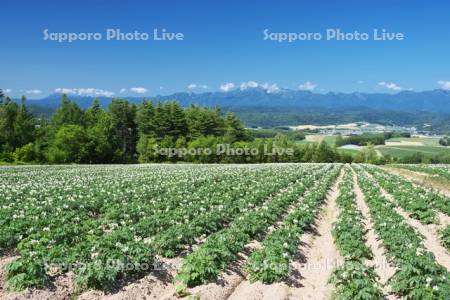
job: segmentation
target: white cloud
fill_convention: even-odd
[[[55,93],[70,94],[77,94],[76,91],[77,89],[60,88],[58,88],[54,90]]]
[[[128,89],[126,88],[121,88],[119,91],[120,94],[123,94],[128,92],[129,91],[133,93],[142,94],[149,92],[147,91],[149,90],[143,87],[133,87]]]
[[[387,89],[395,91],[401,91],[402,89],[403,88],[398,85],[394,83],[390,83],[382,81],[383,82],[379,82],[378,85],[386,88]]]
[[[111,97],[116,93],[109,91],[100,89],[92,88],[58,88],[53,91],[57,93],[70,94],[82,96],[98,96]]]
[[[229,83],[225,83],[221,85],[220,85],[219,89],[224,92],[227,92],[235,88],[235,87],[234,83],[227,82]]]
[[[206,85],[201,85],[192,83],[188,85],[187,88],[190,89],[206,89],[209,87]]]
[[[42,93],[42,91],[40,90],[34,89],[36,90],[27,90],[26,93],[28,94],[37,95]]]
[[[304,83],[299,85],[298,87],[300,90],[313,91],[318,85],[313,83],[309,81],[307,81]]]
[[[242,90],[244,90],[250,88],[255,88],[259,86],[259,84],[257,82],[253,81],[249,81],[241,83],[240,88]]]
[[[3,91],[5,94],[13,92],[11,91],[13,90],[6,88],[8,89],[4,89]]]
[[[81,95],[86,95],[101,96],[110,97],[114,95],[116,93],[109,91],[100,89],[90,88],[82,88],[78,89],[78,94]]]
[[[241,83],[239,88],[241,89],[239,90],[245,90],[251,88],[258,88],[258,87],[263,89],[268,93],[275,93],[279,91],[280,91],[280,89],[276,83],[271,84],[266,82],[267,83],[259,83],[255,81],[249,80],[251,81],[243,82]],[[223,84],[221,87],[222,91],[223,90],[222,88]]]
[[[441,86],[441,89],[446,90],[450,90],[450,81],[439,80],[437,83]]]
[[[142,87],[133,87],[129,89],[131,90],[129,91],[135,92],[133,93],[143,94],[149,91],[146,88]]]
[[[357,83],[359,84],[363,84],[365,82],[362,80],[358,80]]]
[[[268,92],[266,93],[276,93],[281,90],[280,89],[276,83],[271,84],[267,83],[265,83],[261,85],[260,86]]]

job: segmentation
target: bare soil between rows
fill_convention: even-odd
[[[386,199],[395,205],[395,209],[397,213],[403,217],[408,224],[416,230],[419,234],[423,236],[424,247],[434,255],[436,262],[444,267],[450,272],[450,255],[446,249],[441,245],[439,236],[438,229],[442,227],[442,223],[446,220],[440,220],[440,225],[432,224],[424,225],[417,220],[410,217],[406,211],[396,204],[396,202],[393,196],[380,186],[379,187],[381,192]]]
[[[354,172],[353,182],[354,180],[354,190],[356,198],[356,204],[359,210],[363,215],[365,222],[364,226],[367,231],[366,236],[366,243],[373,253],[373,259],[366,262],[367,265],[373,267],[379,277],[378,282],[381,284],[385,298],[389,300],[400,299],[400,298],[392,294],[390,288],[387,284],[389,279],[395,274],[396,268],[389,263],[385,255],[386,249],[382,245],[380,239],[375,231],[367,204],[366,204],[364,195],[357,181],[356,175]]]

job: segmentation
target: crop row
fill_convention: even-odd
[[[198,238],[207,236],[219,230],[229,223],[251,210],[264,204],[265,200],[284,187],[293,180],[304,177],[306,175],[308,168],[296,170],[296,176],[291,176],[289,180],[280,174],[271,174],[271,182],[256,181],[245,191],[241,191],[238,198],[222,202],[228,199],[226,195],[219,195],[209,200],[218,202],[209,204],[209,210],[199,214],[197,213],[203,211],[198,206],[193,211],[194,218],[186,222],[181,222],[169,227],[159,233],[155,234],[145,231],[148,227],[145,221],[139,223],[134,227],[139,228],[139,233],[144,239],[144,243],[150,247],[149,253],[161,254],[167,256],[174,256],[187,245],[195,243]],[[111,256],[102,256],[103,261],[95,260],[88,263],[86,268],[80,269],[79,276],[79,285],[88,287],[92,286],[101,287],[109,286],[119,275],[122,276],[128,273],[133,273],[137,270],[124,270],[121,268],[116,268],[110,269],[107,263]],[[118,266],[132,264],[137,266],[141,265],[139,260],[130,260],[128,251],[123,253],[118,252],[115,258],[119,262]],[[101,274],[115,274],[115,277],[102,277]],[[133,244],[133,240],[129,238],[126,242]],[[111,251],[106,246],[106,251]],[[311,172],[315,167],[309,169]],[[97,251],[102,249],[100,246]]]
[[[251,254],[245,268],[249,275],[250,280],[255,281],[259,280],[265,283],[270,283],[279,281],[288,275],[289,269],[289,263],[296,251],[302,234],[311,228],[318,214],[321,204],[325,201],[327,193],[330,187],[335,180],[341,168],[337,168],[331,172],[317,184],[314,188],[310,190],[303,196],[302,200],[287,216],[280,227],[266,236],[262,243],[262,247]]]
[[[41,189],[43,193],[36,193],[38,197],[22,198],[18,197],[23,206],[22,210],[29,214],[36,214],[35,218],[27,217],[15,218],[4,227],[2,237],[8,237],[6,229],[20,235],[21,241],[17,246],[22,257],[9,266],[8,283],[10,287],[17,289],[35,285],[42,285],[48,278],[43,264],[70,266],[86,261],[99,246],[97,240],[115,240],[120,243],[121,235],[137,236],[130,232],[125,233],[117,229],[126,227],[135,220],[155,219],[152,217],[159,212],[168,211],[183,204],[183,200],[201,192],[213,191],[210,186],[213,182],[211,178],[217,180],[225,188],[234,182],[234,175],[239,175],[241,171],[226,172],[219,177],[219,170],[210,172],[211,177],[203,170],[191,170],[198,178],[191,177],[187,170],[167,169],[167,176],[161,176],[154,170],[128,169],[131,174],[125,174],[113,168],[108,173],[118,171],[119,176],[104,175],[101,170],[95,170],[96,173],[90,174],[85,168],[81,168],[79,178],[72,168],[67,172],[47,173],[47,181],[53,179],[56,183],[47,189],[38,183],[31,181],[34,186],[33,191]],[[83,179],[89,181],[89,191],[86,190],[86,185]],[[46,210],[50,203],[54,210]],[[133,216],[131,210],[135,209],[137,216]],[[111,220],[113,214],[117,219]],[[33,230],[24,231],[28,227]],[[62,175],[59,179],[56,175]]]
[[[410,216],[419,220],[422,224],[436,223],[436,215],[432,208],[434,208],[441,211],[448,216],[450,216],[450,199],[447,197],[434,191],[428,190],[420,186],[415,186],[409,181],[400,176],[387,173],[376,167],[366,166],[366,170],[367,170],[378,179],[378,183],[390,193],[392,194],[394,198],[400,206],[410,213]],[[450,230],[450,225],[439,231],[440,239],[443,246],[450,250],[450,238],[449,234]]]
[[[450,251],[450,225],[448,226],[447,226],[443,229],[442,229],[440,233],[441,235],[441,240],[444,247],[449,251]]]
[[[359,186],[361,187],[370,211],[371,218],[374,224],[374,229],[381,240],[383,247],[387,250],[386,255],[389,261],[396,266],[397,272],[390,278],[389,283],[393,292],[407,299],[449,299],[450,295],[450,274],[445,268],[436,263],[433,254],[426,250],[423,244],[422,238],[395,210],[395,205],[388,201],[382,194],[380,189],[371,177],[369,177],[361,167],[354,167],[357,173]]]
[[[89,197],[76,197],[78,204],[93,201],[103,203],[99,210],[78,211],[64,208],[68,197],[74,198],[71,193],[56,196],[60,201],[54,203],[60,213],[42,221],[47,225],[23,239],[17,246],[22,257],[8,266],[8,284],[14,288],[19,289],[29,286],[44,284],[49,278],[44,266],[53,265],[67,267],[80,265],[84,267],[76,269],[78,286],[106,287],[124,273],[120,266],[129,265],[152,264],[154,253],[180,250],[180,245],[191,242],[185,237],[194,237],[216,231],[240,213],[252,208],[269,195],[299,178],[309,169],[319,168],[315,166],[300,168],[294,166],[281,168],[260,166],[251,168],[212,168],[212,171],[205,168],[198,169],[190,167],[164,170],[170,176],[161,176],[156,172],[161,170],[138,169],[130,176],[120,173],[113,182],[126,182],[130,185],[119,184],[121,190],[115,190],[113,185],[107,186],[92,173]],[[170,238],[175,239],[174,243],[156,245],[152,239],[176,226],[178,232],[171,231]],[[69,188],[73,190],[74,173],[70,171],[68,176]],[[114,194],[108,193],[107,187],[113,189]],[[80,183],[79,189],[83,191],[84,186]],[[111,260],[117,263],[110,267]],[[155,189],[160,189],[159,193],[154,193]],[[204,223],[206,227],[197,227]],[[269,183],[267,177],[272,179]]]
[[[434,207],[450,217],[450,199],[440,194],[412,184],[411,182],[397,175],[390,174],[377,167],[366,165],[364,168],[377,180],[381,187],[391,194],[400,207],[409,212],[411,217],[418,220],[424,224],[429,224],[437,222],[436,214],[433,210]]]
[[[134,168],[121,169],[114,167],[91,168],[83,167],[68,168],[60,167],[51,168],[47,170],[42,167],[33,167],[14,173],[0,184],[0,249],[11,247],[32,234],[57,228],[65,224],[79,224],[83,219],[99,219],[99,216],[106,217],[114,211],[122,213],[123,218],[115,221],[118,222],[142,216],[146,213],[136,207],[136,216],[128,211],[135,206],[127,204],[142,202],[158,205],[167,194],[180,195],[192,193],[197,188],[203,186],[207,187],[212,183],[214,178],[219,180],[227,176],[232,179],[230,172],[222,172],[218,169],[213,168],[210,172],[200,169],[184,169],[179,170],[168,168],[165,175],[161,175],[161,171],[157,168]],[[10,170],[3,168],[1,174],[10,174]],[[172,201],[178,205],[179,201]]]
[[[373,267],[366,266],[365,260],[373,258],[373,253],[366,244],[366,231],[363,226],[364,224],[364,217],[357,207],[353,181],[353,173],[349,167],[345,167],[345,172],[342,180],[339,186],[340,194],[336,201],[340,211],[337,222],[334,225],[332,233],[338,250],[344,259],[344,263],[336,268],[330,277],[330,281],[335,287],[333,298],[338,299],[383,299],[383,295],[380,286],[377,281],[377,275]]]
[[[188,286],[192,286],[208,282],[217,278],[218,274],[226,268],[228,264],[237,258],[238,252],[242,251],[248,243],[262,234],[283,215],[290,205],[296,205],[298,201],[304,202],[304,199],[299,199],[305,192],[316,188],[321,189],[321,186],[329,183],[332,178],[336,176],[339,167],[328,165],[323,169],[312,173],[306,176],[302,180],[295,184],[260,207],[243,215],[230,225],[230,227],[209,236],[203,244],[192,253],[185,258],[182,268],[177,277],[181,284],[181,288]],[[319,183],[314,187],[315,181]]]
[[[182,245],[191,245],[198,242],[199,237],[203,238],[212,233],[221,229],[226,225],[244,215],[248,212],[265,204],[265,201],[269,200],[299,180],[303,180],[310,173],[314,174],[315,178],[327,168],[322,166],[315,166],[308,168],[302,168],[295,170],[296,173],[287,178],[278,174],[271,174],[270,181],[264,180],[256,184],[255,182],[236,200],[225,201],[224,197],[220,197],[216,198],[217,202],[204,209],[204,213],[198,215],[198,210],[194,208],[190,213],[193,217],[188,222],[176,224],[168,228],[162,232],[153,236],[151,241],[158,253],[169,258],[173,256],[183,249]],[[183,213],[187,213],[185,209]]]

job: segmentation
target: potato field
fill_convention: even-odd
[[[0,166],[0,299],[443,299],[450,299],[450,165],[395,165],[389,168],[360,164],[312,164],[201,165],[181,164],[119,165]],[[390,168],[424,177],[439,178],[440,182],[449,182],[448,188],[434,188],[393,172]]]

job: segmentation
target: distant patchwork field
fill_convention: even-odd
[[[398,158],[403,158],[412,155],[418,152],[423,154],[425,157],[430,158],[443,154],[450,154],[450,147],[444,147],[439,144],[439,138],[433,137],[412,137],[410,138],[403,137],[399,138],[392,138],[386,141],[386,145],[378,145],[376,148],[380,155],[387,155]],[[316,142],[316,143],[324,141],[330,145],[334,145],[337,137],[336,135],[306,135],[305,141],[301,141],[301,143],[311,143]],[[364,147],[352,146],[339,147],[341,151],[355,156]]]

